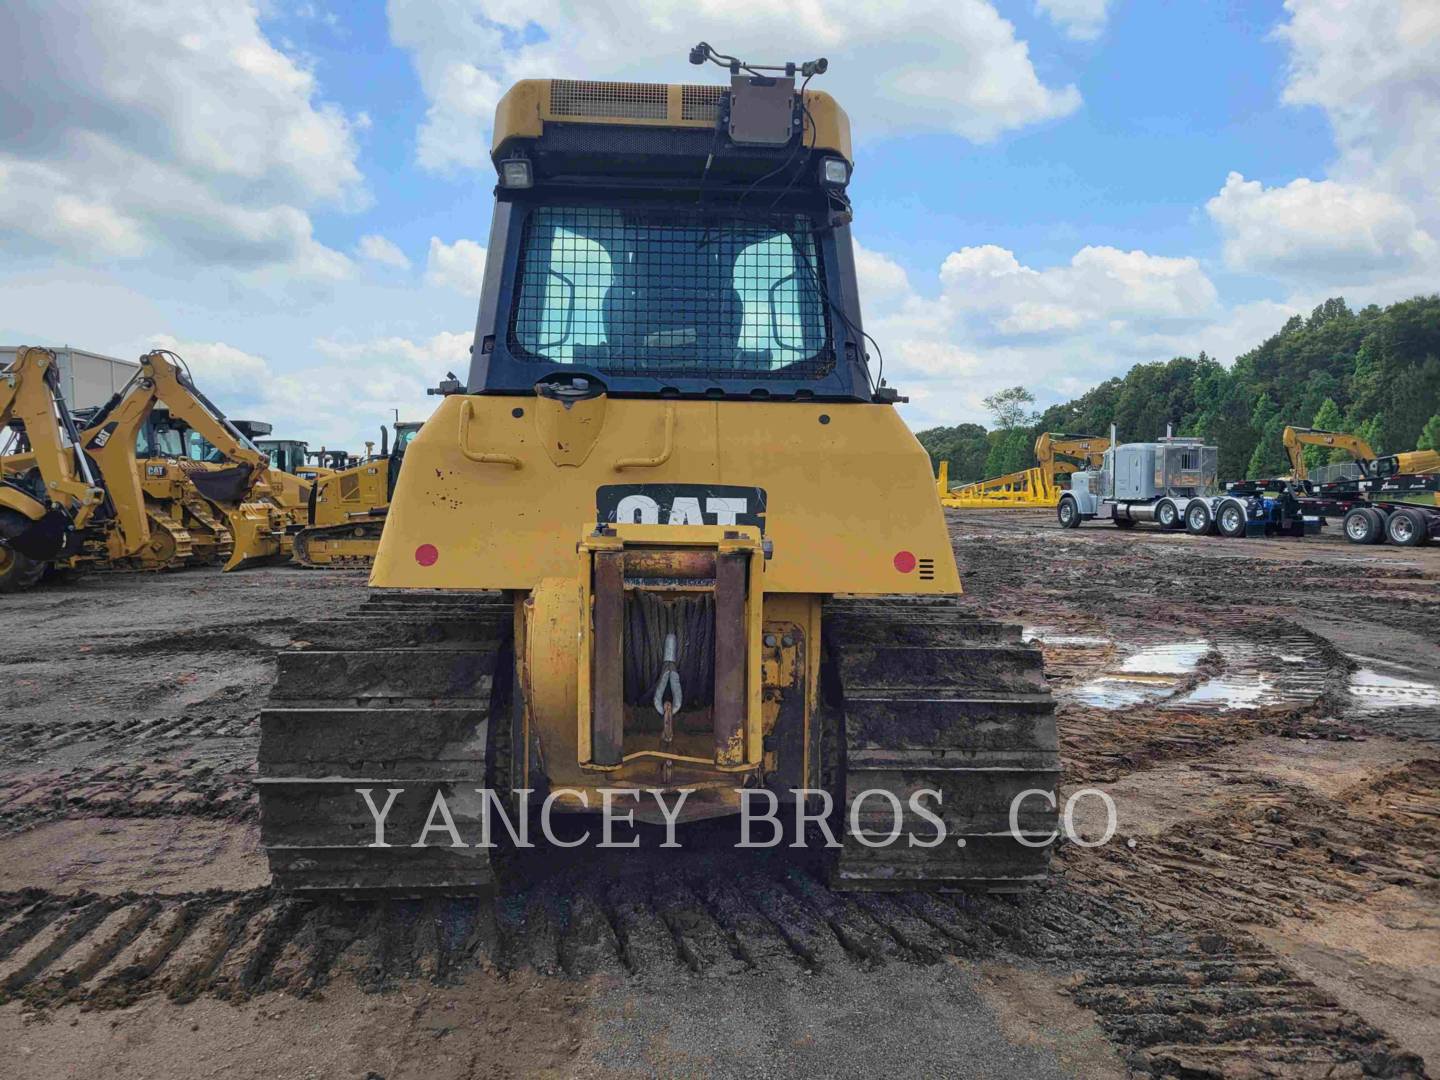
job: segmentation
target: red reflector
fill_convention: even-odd
[[[916,557],[912,552],[903,550],[895,554],[893,561],[896,570],[902,573],[909,573],[913,571],[918,563]]]
[[[418,547],[415,552],[415,560],[419,565],[427,567],[434,565],[438,559],[438,550],[434,545],[428,544],[423,544]]]

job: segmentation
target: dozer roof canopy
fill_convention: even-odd
[[[493,155],[500,178],[469,382],[470,392],[527,393],[564,383],[567,393],[584,383],[618,394],[702,395],[707,397],[870,399],[849,230],[849,119],[827,93],[795,90],[793,80],[738,75],[729,86],[530,80],[515,85],[498,105]]]
[[[534,154],[543,177],[545,167],[586,166],[601,172],[628,173],[623,159],[639,157],[653,168],[657,158],[689,157],[692,175],[694,160],[735,158],[761,160],[773,157],[778,149],[736,145],[724,131],[736,91],[744,93],[742,86],[580,81],[552,79],[520,81],[503,96],[497,107],[491,155],[496,165],[517,154]],[[833,154],[852,162],[849,118],[828,93],[806,90],[803,97],[804,148],[811,154]],[[737,82],[754,82],[742,76]]]

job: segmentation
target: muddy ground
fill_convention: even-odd
[[[837,895],[823,884],[823,866],[788,852],[733,852],[695,829],[685,849],[562,858],[490,903],[468,900],[303,904],[272,895],[258,846],[252,781],[256,725],[275,649],[364,602],[362,576],[287,569],[82,578],[0,602],[0,1076],[444,1077],[557,1075],[1418,1076],[1440,1059],[1440,549],[1355,548],[1336,537],[1233,541],[1094,526],[1062,533],[1045,513],[968,511],[949,518],[968,598],[976,611],[1020,622],[1044,650],[1059,709],[1066,791],[1096,786],[1114,797],[1120,829],[1103,847],[1063,846],[1053,885],[1021,898]],[[1098,837],[1104,809],[1094,796],[1075,804],[1080,836]]]

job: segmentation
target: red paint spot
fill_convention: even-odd
[[[415,558],[417,563],[422,566],[427,567],[434,565],[437,561],[439,556],[438,550],[434,545],[428,544],[423,544],[416,549],[415,554]]]
[[[896,570],[902,573],[909,573],[913,571],[918,563],[915,555],[909,551],[903,550],[895,554],[893,561]]]

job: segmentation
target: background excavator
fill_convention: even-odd
[[[277,887],[298,892],[475,893],[495,882],[482,828],[509,845],[486,791],[511,819],[597,809],[620,791],[619,811],[657,822],[656,792],[682,821],[734,815],[748,798],[809,814],[811,843],[824,848],[818,822],[832,829],[830,876],[841,889],[1016,889],[1044,878],[1057,823],[1055,711],[1037,649],[1020,641],[1020,627],[980,620],[959,602],[960,580],[926,453],[896,411],[897,392],[870,373],[851,236],[849,120],[831,96],[808,88],[826,61],[759,67],[699,45],[690,58],[730,69],[725,86],[527,79],[498,102],[492,156],[499,178],[469,375],[462,392],[449,393],[407,448],[371,573],[368,612],[307,627],[304,641],[278,655],[277,679],[262,715],[258,778],[263,840]]]
[[[381,453],[353,466],[329,471],[316,479],[307,509],[307,525],[294,536],[294,561],[310,568],[367,568],[372,565],[407,448],[423,423],[398,421],[394,424],[394,448],[390,450],[388,429],[381,427]]]
[[[1362,477],[1383,479],[1402,474],[1423,474],[1440,472],[1440,450],[1420,450],[1392,455],[1377,455],[1368,442],[1359,436],[1351,434],[1304,427],[1288,426],[1283,430],[1282,441],[1291,466],[1293,480],[1303,483],[1309,478],[1304,451],[1305,446],[1324,447],[1349,453],[1359,469]]]
[[[1111,441],[1104,437],[1046,432],[1038,436],[1033,449],[1038,465],[1024,470],[950,489],[948,483],[948,461],[942,460],[938,466],[937,485],[942,505],[952,508],[1049,508],[1057,504],[1066,479],[1076,470],[1099,467]]]
[[[284,491],[292,504],[308,495],[293,477],[271,477],[267,459],[197,388],[175,355],[161,350],[146,354],[130,383],[80,426],[70,413],[60,389],[54,354],[42,348],[22,348],[0,376],[0,427],[20,428],[24,440],[18,451],[0,460],[0,591],[26,587],[39,580],[47,566],[68,569],[162,569],[193,557],[195,548],[188,525],[204,514],[218,557],[227,541],[226,570],[289,552],[286,530],[294,516],[272,494]],[[162,429],[151,422],[163,398],[169,425],[178,424],[207,441],[229,464],[204,464],[177,457],[139,458],[136,448]]]

